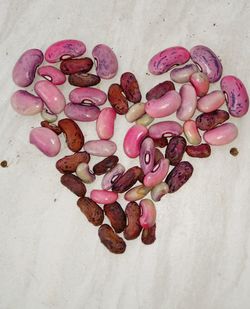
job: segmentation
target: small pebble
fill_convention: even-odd
[[[238,149],[234,147],[230,149],[230,154],[233,156],[237,156],[239,153]]]
[[[4,167],[8,167],[8,164],[6,160],[2,160],[4,161],[1,161],[1,167],[6,168]]]

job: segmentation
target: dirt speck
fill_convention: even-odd
[[[58,199],[54,198],[54,202],[58,201],[56,200]]]
[[[230,154],[233,156],[237,156],[239,153],[238,149],[234,147],[230,149]]]
[[[0,165],[2,165],[0,166],[4,168],[8,167],[8,162],[6,160],[2,160],[4,161],[1,161]]]

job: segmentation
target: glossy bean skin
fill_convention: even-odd
[[[198,129],[194,120],[189,120],[184,122],[183,129],[185,136],[189,143],[193,145],[199,145],[201,142],[201,137],[199,133]]]
[[[86,73],[90,71],[93,65],[93,62],[91,58],[85,57],[86,58],[76,59],[67,59],[62,61],[60,65],[60,70],[66,75],[74,74],[77,73],[81,72],[82,73]]]
[[[166,72],[174,66],[176,65],[180,65],[185,63],[190,59],[190,55],[189,51],[182,47],[178,46],[174,47],[172,47],[165,49],[153,56],[149,62],[148,67],[149,70],[151,74],[157,75],[162,74]]]
[[[181,83],[187,83],[189,80],[191,75],[194,73],[199,71],[197,66],[194,64],[188,64],[183,67],[179,68],[177,68],[173,69],[170,73],[170,77],[174,82]]]
[[[112,107],[106,107],[101,111],[96,122],[96,131],[100,139],[108,140],[109,139],[113,136],[114,132],[114,127],[116,116],[116,114]]]
[[[193,172],[193,168],[191,164],[190,163],[186,161],[181,161],[177,166],[176,165],[168,175],[165,181],[168,185],[169,187],[169,193],[173,193],[180,189],[189,179],[192,175]]]
[[[171,138],[168,145],[166,149],[165,156],[169,161],[171,165],[176,165],[181,161],[183,156],[185,152],[186,146],[187,144],[185,139],[181,136],[176,136]]]
[[[194,88],[195,88],[197,96],[200,97],[201,97],[207,94],[209,89],[209,81],[207,75],[201,72],[195,72],[197,73],[193,73],[190,77],[190,81]]]
[[[37,73],[45,79],[51,82],[55,85],[60,85],[65,83],[66,79],[65,75],[58,69],[55,67],[48,65],[47,66],[43,66],[39,68],[38,67]]]
[[[160,201],[162,197],[168,193],[169,192],[169,188],[168,184],[164,183],[166,182],[162,182],[153,187],[153,189],[151,191],[151,197],[153,201]]]
[[[198,65],[201,69],[203,73],[205,73],[208,77],[209,82],[214,83],[220,79],[223,71],[222,65],[219,59],[212,50],[205,46],[199,45],[193,47],[190,51],[191,58],[194,63],[198,64]]]
[[[130,102],[137,103],[141,101],[141,94],[138,82],[134,74],[130,72],[126,72],[121,75],[120,82],[121,87],[126,97]]]
[[[175,90],[175,86],[174,86],[173,82],[169,81],[165,81],[161,83],[160,83],[155,86],[150,90],[147,92],[146,97],[147,101],[151,100],[152,99],[158,99],[167,93],[168,91]]]
[[[63,40],[54,43],[48,47],[45,53],[45,58],[47,62],[52,63],[58,62],[67,58],[72,58],[80,56],[84,54],[86,50],[86,47],[84,43],[80,41],[76,40]]]
[[[44,104],[40,97],[35,96],[32,94],[24,90],[17,90],[12,94],[11,99],[10,98],[12,108],[19,114],[22,115],[28,115],[28,116],[37,114],[41,112],[43,108]]]
[[[130,122],[130,123],[135,121],[141,117],[145,114],[145,104],[140,102],[140,103],[135,104],[131,106],[125,116],[127,121]]]
[[[116,166],[119,160],[119,158],[117,156],[113,155],[106,158],[94,165],[93,170],[93,171],[95,174],[96,175],[102,175],[106,173],[112,169],[112,168]]]
[[[154,226],[156,221],[156,209],[154,203],[149,199],[142,199],[140,202],[140,206],[142,213],[139,220],[140,224],[142,228],[150,228]]]
[[[148,188],[143,185],[139,185],[139,186],[134,187],[127,191],[124,196],[124,199],[128,201],[135,201],[139,200],[143,198],[148,194],[151,189],[152,188]]]
[[[60,135],[62,132],[62,130],[56,125],[52,123],[50,123],[47,121],[43,121],[40,123],[41,127],[43,127],[47,128],[51,130],[58,135]]]
[[[154,139],[158,139],[162,137],[169,137],[181,135],[183,132],[183,130],[182,126],[178,123],[174,121],[164,121],[157,123],[150,126],[148,132],[149,136],[153,138]]]
[[[204,133],[203,138],[205,141],[207,143],[211,145],[218,146],[228,144],[232,142],[238,135],[238,130],[236,126],[232,123],[225,123],[213,129],[209,130]]]
[[[139,206],[136,202],[129,202],[126,207],[125,210],[125,215],[126,213],[128,223],[124,231],[124,238],[128,240],[132,240],[137,238],[140,235],[142,228],[140,224],[140,218],[141,210]]]
[[[115,180],[115,181],[112,188],[113,191],[119,193],[123,193],[129,189],[136,183],[138,179],[141,174],[141,170],[139,167],[135,166],[127,170],[122,176]]]
[[[90,156],[86,151],[82,152],[75,153],[71,155],[66,156],[60,159],[56,162],[56,167],[59,172],[64,174],[77,172],[76,171],[77,167],[80,163],[89,163],[90,159]]]
[[[92,49],[92,54],[94,58],[96,61],[96,72],[99,77],[103,79],[110,79],[114,77],[117,73],[118,69],[118,63],[116,55],[110,47],[104,44],[100,44],[96,46],[95,46],[93,50]]]
[[[159,183],[163,181],[163,180],[166,176],[169,168],[169,160],[164,158],[165,159],[160,159],[154,167],[152,171],[147,174],[144,178],[143,183],[146,187],[153,187]]]
[[[150,228],[144,229],[142,231],[141,240],[145,245],[149,245],[155,242],[156,238],[156,224]]]
[[[145,175],[150,172],[151,172],[154,166],[155,152],[155,148],[153,139],[149,137],[146,137],[142,142],[140,148],[140,155],[139,157],[140,165]]]
[[[124,174],[125,170],[124,166],[121,164],[119,163],[115,166],[105,174],[102,180],[102,185],[101,183],[102,189],[107,190],[111,189],[116,181],[118,181],[120,177]]]
[[[107,96],[105,92],[99,89],[95,88],[76,88],[72,90],[69,95],[69,100],[73,103],[79,104],[82,103],[89,103],[94,105],[97,106],[103,105],[106,101],[107,100]]]
[[[110,204],[114,203],[117,199],[118,198],[118,194],[115,192],[104,190],[92,190],[90,194],[90,198],[94,201],[99,204]]]
[[[52,157],[56,156],[59,152],[61,148],[61,144],[59,139],[56,133],[55,133],[51,130],[47,128],[41,127],[36,127],[38,128],[33,128],[30,132],[29,139],[30,143],[37,147],[41,152],[50,157]]]
[[[13,69],[12,74],[12,78],[15,84],[20,87],[26,87],[30,85],[33,81],[34,80],[37,67],[43,62],[44,58],[42,51],[38,49],[29,49],[23,53],[17,61]]]
[[[208,113],[216,110],[220,107],[222,106],[225,101],[225,97],[222,91],[216,90],[214,91],[213,91],[199,99],[197,103],[197,107],[200,112]]]
[[[88,122],[95,121],[98,117],[100,113],[100,109],[97,106],[89,104],[81,104],[69,103],[65,105],[64,111],[65,115],[69,118],[73,120],[85,122]]]
[[[37,94],[42,100],[46,105],[52,113],[57,114],[61,113],[64,109],[65,105],[65,99],[63,94],[56,85],[52,84],[50,81],[44,80],[43,81],[39,81],[35,83],[34,89]]]
[[[100,226],[102,223],[104,219],[104,213],[102,209],[99,205],[89,198],[87,197],[82,197],[78,199],[77,204],[77,205],[80,209],[82,213],[86,216],[87,220],[95,226]]]
[[[249,107],[249,97],[246,89],[244,85],[241,80],[234,76],[230,75],[223,77],[220,83],[222,91],[226,94],[226,98],[228,110],[230,114],[234,117],[241,117],[245,115],[248,111]]]
[[[210,156],[211,152],[211,148],[209,144],[201,144],[197,146],[189,145],[186,148],[186,152],[189,156],[199,158],[205,158]]]
[[[113,155],[116,152],[117,148],[116,144],[112,141],[104,140],[93,140],[85,143],[84,148],[89,154],[97,156],[106,157]]]
[[[93,173],[91,173],[89,169],[89,165],[86,163],[83,162],[79,164],[76,169],[76,175],[86,184],[87,184],[91,183],[95,181],[96,177]]]
[[[126,155],[131,158],[135,158],[139,155],[140,151],[141,144],[143,140],[146,136],[148,131],[146,127],[139,125],[134,125],[128,130],[125,136],[123,144],[123,148]]]
[[[123,232],[126,226],[126,216],[124,211],[121,206],[118,202],[115,202],[111,204],[105,204],[104,206],[104,210],[105,214],[108,218],[110,222],[111,225],[117,234]]]
[[[109,87],[108,94],[108,99],[111,105],[117,114],[123,115],[127,113],[129,108],[128,106],[128,102],[126,98],[123,94],[122,89],[119,84],[113,84]]]
[[[94,74],[88,73],[77,73],[69,75],[68,80],[71,85],[79,87],[87,87],[94,86],[100,83],[101,80],[100,77]]]
[[[147,102],[145,106],[145,109],[146,113],[152,117],[156,118],[160,118],[168,116],[177,111],[181,104],[181,98],[178,92],[174,90],[170,90],[172,91],[169,91],[163,96],[158,99],[153,99]]]
[[[106,224],[104,224],[100,226],[98,230],[98,235],[102,244],[111,252],[115,254],[123,254],[126,249],[126,244],[122,238],[118,236],[110,226]]]
[[[86,188],[84,184],[79,177],[76,176],[72,174],[65,174],[61,176],[61,183],[72,192],[79,197],[84,197],[86,193]]]
[[[197,104],[197,97],[195,88],[191,85],[189,84],[185,84],[180,88],[181,104],[176,113],[177,118],[180,120],[185,121],[191,119],[195,112]]]
[[[223,110],[215,110],[215,111],[208,113],[204,113],[197,116],[196,120],[196,124],[199,129],[205,131],[215,128],[218,125],[223,123],[229,119],[229,113]]]
[[[59,120],[58,125],[59,127],[65,135],[66,139],[66,142],[68,147],[71,151],[76,152],[80,151],[84,144],[84,136],[80,128],[77,124],[77,123],[70,119],[66,118]]]

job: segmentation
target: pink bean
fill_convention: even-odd
[[[188,64],[183,67],[179,68],[177,68],[173,69],[170,73],[170,77],[174,82],[181,83],[185,83],[189,81],[190,77],[193,73],[198,72],[198,67],[194,64]]]
[[[34,115],[41,112],[44,104],[40,98],[24,90],[18,90],[12,94],[11,99],[11,104],[14,110],[18,113],[22,115]]]
[[[146,136],[148,132],[147,128],[141,125],[134,125],[128,130],[124,139],[123,145],[124,151],[128,157],[133,158],[137,157],[138,156],[140,152],[140,148],[142,141]]]
[[[143,228],[150,228],[155,225],[156,219],[156,209],[154,203],[149,199],[142,199],[140,202],[141,211],[142,213],[139,219],[140,224],[142,227]]]
[[[43,77],[47,80],[52,82],[55,85],[60,85],[66,82],[66,77],[60,70],[55,67],[48,65],[47,66],[43,66],[38,69],[38,75],[42,76]]]
[[[199,145],[201,142],[201,137],[197,128],[196,123],[194,120],[189,120],[184,122],[183,128],[185,136],[189,143],[193,145]]]
[[[99,156],[103,157],[107,157],[112,155],[116,152],[117,148],[116,144],[112,141],[104,140],[91,140],[93,141],[89,141],[84,144],[84,150],[90,154],[91,155]]]
[[[178,46],[174,47],[168,48],[160,52],[153,56],[149,62],[148,67],[149,70],[151,74],[158,75],[166,72],[174,66],[186,63],[190,58],[190,54],[189,51],[182,47]]]
[[[80,41],[76,40],[63,40],[57,42],[53,44],[48,47],[45,53],[45,58],[47,62],[52,63],[58,62],[63,59],[72,58],[80,56],[84,54],[86,50],[86,47],[84,43]]]
[[[125,167],[121,164],[119,163],[109,171],[103,176],[102,183],[102,187],[104,190],[108,190],[112,188],[113,184],[123,175],[125,171]]]
[[[196,91],[197,96],[200,97],[201,97],[207,94],[209,87],[209,81],[207,75],[201,72],[195,72],[197,73],[193,73],[190,77],[190,81],[191,83],[194,87]]]
[[[183,130],[182,126],[178,123],[174,121],[164,121],[151,125],[149,128],[149,136],[153,138],[154,139],[158,139],[162,137],[168,137],[181,135],[183,132]]]
[[[145,106],[145,109],[146,113],[152,117],[157,118],[161,118],[167,116],[168,116],[177,111],[177,110],[180,106],[181,102],[181,98],[178,92],[174,90],[172,90],[168,92],[163,96],[158,99],[153,99],[147,102]]]
[[[59,153],[61,146],[60,140],[59,139],[56,133],[49,129],[44,127],[38,127],[31,130],[29,138],[30,143],[34,145],[42,152],[46,155],[50,157],[54,157],[55,156]]]
[[[195,89],[192,85],[188,84],[184,84],[180,89],[181,103],[181,105],[177,111],[176,115],[179,120],[185,121],[191,119],[194,114],[196,109],[197,103],[197,97]]]
[[[218,146],[219,145],[223,145],[231,143],[237,136],[238,134],[238,130],[236,126],[232,123],[226,123],[211,130],[205,132],[203,136],[204,140],[209,144]]]
[[[151,172],[154,166],[155,154],[155,148],[153,139],[149,137],[146,137],[141,144],[140,151],[140,158],[139,156],[140,161],[140,165],[143,171],[144,175],[145,175],[150,172]]]
[[[34,89],[37,94],[44,102],[52,113],[57,114],[58,114],[63,111],[63,110],[65,106],[65,99],[63,93],[54,85],[50,82],[46,80],[42,81],[39,81],[35,83]]]
[[[199,111],[207,113],[210,112],[217,110],[224,102],[225,101],[225,97],[222,91],[216,90],[215,90],[203,97],[198,100],[197,107]]]
[[[114,192],[105,190],[92,190],[90,194],[90,198],[95,202],[99,204],[111,204],[115,202],[118,198],[118,194]]]
[[[165,177],[166,177],[169,167],[169,160],[167,159],[160,159],[154,167],[152,171],[147,174],[144,178],[143,183],[146,187],[153,187],[162,182]]]
[[[73,103],[90,103],[97,106],[103,105],[106,101],[107,100],[107,96],[106,93],[99,89],[95,88],[89,88],[85,87],[87,88],[76,88],[71,91],[69,95],[69,100]]]
[[[113,136],[114,130],[114,124],[116,117],[116,113],[113,108],[109,107],[105,107],[101,112],[96,122],[96,130],[98,135],[100,139],[105,139],[103,140],[109,139]]]
[[[73,120],[85,122],[89,122],[93,121],[97,119],[100,113],[100,109],[96,106],[89,104],[83,104],[67,103],[65,107],[64,112],[66,116]]]
[[[244,85],[241,80],[234,76],[230,75],[223,77],[220,83],[222,91],[226,94],[226,98],[228,110],[230,114],[231,115],[235,117],[241,117],[245,115],[248,111],[249,107],[249,99],[247,91]]]

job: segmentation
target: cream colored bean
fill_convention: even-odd
[[[185,136],[188,142],[193,145],[199,145],[201,142],[201,137],[197,128],[196,123],[194,120],[189,120],[184,122],[183,129]]]
[[[139,118],[144,115],[145,111],[145,104],[141,102],[133,105],[129,108],[129,110],[125,116],[128,122],[130,122],[130,123],[135,121]]]
[[[90,172],[89,167],[87,163],[80,163],[77,167],[76,172],[77,176],[85,183],[92,183],[96,179],[95,175]]]
[[[168,193],[169,191],[169,187],[167,183],[163,182],[162,182],[158,184],[151,190],[151,197],[153,200],[154,201],[160,201],[162,197]]]
[[[126,201],[135,201],[139,200],[143,198],[148,194],[151,189],[152,188],[145,187],[144,185],[141,185],[134,187],[128,191],[127,192],[124,197]]]
[[[54,114],[50,112],[46,109],[43,109],[41,113],[41,116],[42,118],[50,123],[51,123],[55,122],[58,118],[57,115]]]
[[[151,124],[154,120],[155,119],[147,114],[144,114],[142,117],[136,120],[136,124],[141,124],[139,125],[147,126]]]

